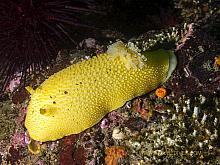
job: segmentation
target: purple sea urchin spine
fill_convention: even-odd
[[[75,45],[76,43],[72,38],[68,31],[68,25],[78,27],[89,27],[89,26],[79,23],[79,15],[83,12],[93,12],[93,9],[87,8],[89,4],[79,1],[74,0],[74,1],[67,0],[67,1],[58,0],[54,1],[50,0],[4,0],[0,2],[0,74],[1,77],[0,84],[1,91],[6,88],[7,84],[16,72],[22,72],[22,79],[25,83],[27,73],[42,69],[40,68],[47,65],[54,59],[55,59],[60,48],[58,46],[58,42],[63,41],[66,39],[71,40]]]

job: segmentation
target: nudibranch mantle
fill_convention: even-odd
[[[80,133],[86,129],[91,127],[96,124],[108,113],[124,105],[127,101],[144,94],[154,89],[163,82],[170,76],[176,65],[176,59],[174,54],[170,51],[162,50],[162,49],[155,51],[138,53],[126,47],[123,43],[119,41],[111,45],[106,53],[95,56],[89,59],[72,65],[58,72],[51,76],[46,80],[35,90],[27,88],[30,92],[31,96],[25,121],[25,125],[32,139],[42,142],[56,140],[68,135]]]

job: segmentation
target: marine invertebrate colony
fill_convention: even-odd
[[[129,164],[138,164],[139,162],[143,164],[165,164],[169,163],[178,164],[194,164],[198,163],[205,164],[219,164],[219,126],[220,112],[218,107],[219,103],[219,97],[214,95],[211,97],[206,97],[202,95],[198,95],[190,98],[183,95],[176,101],[174,103],[171,97],[164,101],[163,105],[173,105],[165,107],[164,106],[163,113],[157,113],[157,118],[152,118],[148,125],[132,137],[128,138],[128,141],[123,141],[118,145],[128,144],[129,148]],[[156,103],[156,100],[148,98],[150,100]],[[139,147],[133,144],[137,143]]]
[[[119,159],[125,156],[126,156],[126,152],[124,147],[120,146],[111,146],[113,147],[109,147],[105,149],[106,156],[105,159],[105,164],[108,165],[117,165],[118,158]]]
[[[82,11],[83,7],[76,7],[80,4],[77,0],[71,1],[53,0],[4,0],[0,2],[0,75],[1,79],[4,79],[0,83],[0,88],[5,89],[6,84],[7,84],[13,75],[17,72],[22,72],[22,79],[25,80],[26,74],[32,71],[39,70],[41,67],[46,65],[51,62],[51,60],[55,59],[59,49],[58,45],[58,41],[62,41],[68,38],[73,42],[74,41],[69,34],[67,25],[72,26],[82,27],[87,25],[80,24],[77,18],[81,12],[90,11],[88,10],[83,10]],[[86,7],[86,3],[82,5]]]
[[[29,104],[26,118],[25,125],[28,130],[30,135],[34,140],[43,141],[55,140],[71,134],[75,134],[81,132],[97,123],[108,113],[124,105],[126,101],[150,91],[166,80],[170,76],[176,65],[176,60],[175,56],[171,51],[159,50],[152,52],[142,52],[141,55],[136,52],[129,49],[121,42],[117,42],[109,47],[107,53],[101,54],[88,60],[73,65],[53,75],[43,83],[40,87],[35,90],[28,88],[31,94],[31,100]]]
[[[157,97],[162,98],[166,96],[167,92],[165,88],[161,87],[159,88],[155,91],[156,96],[159,96]]]

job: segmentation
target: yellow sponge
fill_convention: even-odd
[[[35,90],[28,88],[31,94],[31,99],[28,106],[28,110],[25,122],[25,125],[28,130],[31,137],[35,140],[44,142],[45,141],[55,140],[71,134],[79,133],[99,122],[106,114],[124,105],[128,100],[151,91],[166,80],[169,73],[170,59],[174,57],[173,52],[162,50],[158,50],[154,52],[144,52],[141,55],[129,49],[121,42],[117,42],[109,47],[107,53],[98,55],[89,59],[70,66],[54,74],[45,81]]]

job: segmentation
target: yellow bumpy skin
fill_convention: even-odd
[[[170,51],[160,50],[153,52],[143,52],[141,55],[129,49],[121,42],[117,42],[109,47],[107,53],[99,55],[90,59],[72,65],[51,76],[45,81],[35,90],[29,88],[31,95],[31,99],[28,106],[28,110],[25,122],[25,125],[28,130],[31,137],[35,140],[44,142],[45,141],[55,140],[71,134],[79,133],[99,122],[106,114],[124,105],[129,100],[133,98],[144,94],[154,89],[166,80],[168,75],[170,75],[169,70],[173,71],[173,69],[169,69],[171,65],[171,61],[175,61],[175,56]]]

